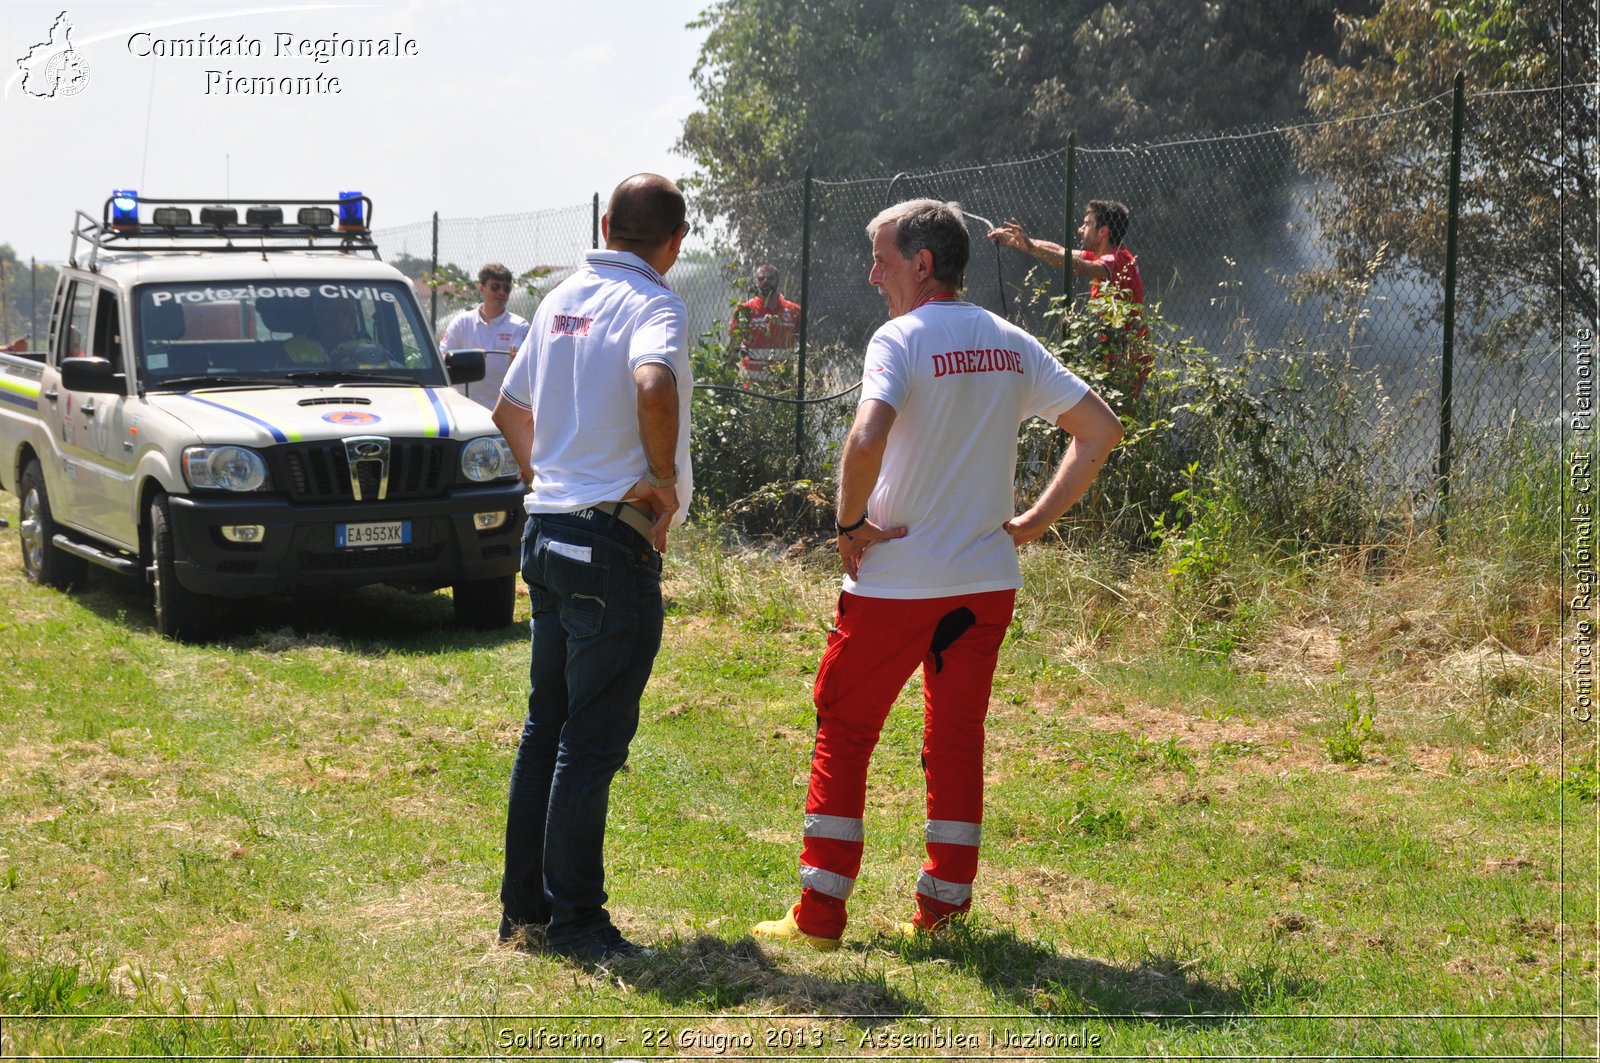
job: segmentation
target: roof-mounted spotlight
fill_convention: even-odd
[[[210,226],[220,229],[224,227],[237,224],[238,218],[237,209],[233,207],[217,205],[200,208],[200,223],[204,226]]]
[[[282,225],[283,221],[283,211],[281,207],[263,205],[247,208],[246,223],[252,226],[259,226],[264,228]]]
[[[301,207],[297,213],[297,220],[299,225],[309,228],[331,228],[335,222],[335,213],[331,208],[323,207]]]
[[[164,228],[188,227],[192,225],[192,213],[188,208],[167,206],[156,208],[153,213],[152,224],[157,227]]]

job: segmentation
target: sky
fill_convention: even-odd
[[[607,194],[621,178],[645,169],[681,177],[690,165],[670,150],[695,102],[690,75],[705,32],[686,28],[710,0],[615,0],[446,3],[439,0],[362,3],[15,3],[6,0],[0,39],[0,142],[9,158],[0,185],[0,238],[24,259],[64,260],[75,210],[96,216],[112,189],[131,188],[147,195],[201,198],[334,198],[340,190],[358,190],[373,198],[375,229],[441,218],[470,218],[573,206]],[[52,29],[63,10],[71,24],[71,60],[57,63],[80,76],[48,97],[25,91],[52,83],[40,75],[25,84],[18,60],[41,72],[65,50]],[[235,79],[322,79],[320,90],[298,95],[244,95]],[[317,56],[317,51],[364,39],[398,42],[399,56]],[[261,54],[218,54],[222,41],[238,45]],[[211,55],[182,55],[198,47],[210,47]]]

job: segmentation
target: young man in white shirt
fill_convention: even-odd
[[[493,409],[510,362],[528,334],[530,323],[507,309],[514,279],[509,269],[501,263],[488,263],[478,273],[478,289],[481,301],[477,307],[462,310],[450,320],[439,343],[442,350],[481,349],[485,351],[485,376],[482,381],[471,385],[459,385],[458,390],[487,408]]]
[[[867,765],[893,701],[919,664],[925,677],[926,860],[916,886],[914,928],[934,933],[970,908],[981,834],[984,722],[996,662],[1021,581],[1016,549],[1040,536],[1083,495],[1122,436],[1121,424],[1105,403],[1026,332],[957,296],[970,250],[964,219],[956,205],[916,199],[886,209],[868,227],[874,262],[869,280],[885,296],[891,317],[871,338],[864,361],[862,398],[842,452],[836,516],[845,587],[814,685],[818,730],[805,812],[800,901],[782,918],[757,924],[755,936],[837,948],[846,924],[846,905],[861,865]],[[1012,515],[1018,427],[1032,415],[1055,423],[1074,439],[1050,485],[1025,513]]]

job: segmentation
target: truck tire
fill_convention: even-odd
[[[464,627],[480,630],[491,630],[507,627],[512,623],[515,601],[515,573],[506,576],[458,583],[452,587],[453,604],[457,622]]]
[[[23,567],[28,578],[35,583],[64,589],[84,581],[88,564],[84,559],[60,550],[51,542],[58,529],[53,520],[49,499],[41,466],[37,460],[31,460],[25,468],[19,483],[20,505],[20,538]]]
[[[161,494],[153,500],[149,513],[150,538],[152,555],[155,627],[162,636],[184,642],[201,641],[214,631],[217,619],[214,599],[187,590],[179,582],[175,573],[176,552],[167,495]]]

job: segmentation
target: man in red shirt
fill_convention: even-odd
[[[1090,200],[1078,232],[1082,251],[1070,253],[1073,274],[1090,278],[1090,298],[1100,297],[1104,286],[1138,307],[1144,300],[1144,288],[1135,257],[1123,243],[1130,221],[1129,208],[1116,200]],[[1142,341],[1147,335],[1147,329],[1137,325],[1138,310],[1132,312],[1123,330],[1134,334],[1115,342],[1101,334],[1108,366],[1125,359],[1136,373],[1129,387],[1128,401],[1137,400],[1154,361]],[[1068,252],[1062,245],[1030,237],[1019,222],[1013,219],[988,234],[994,242],[1021,250],[1059,268],[1065,263]]]
[[[778,289],[779,273],[771,263],[762,263],[755,272],[757,295],[738,305],[729,326],[732,349],[741,350],[740,367],[745,375],[758,374],[778,363],[780,359],[763,357],[749,352],[791,348],[796,345],[801,311],[800,305],[787,299]]]

